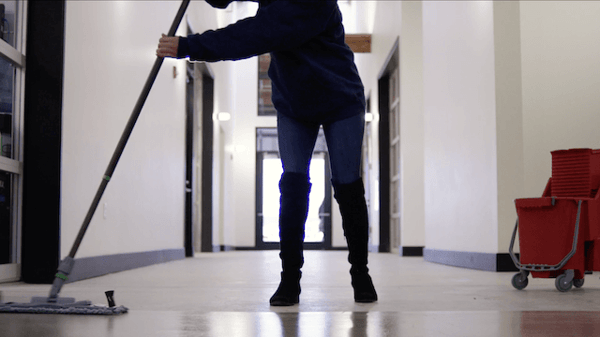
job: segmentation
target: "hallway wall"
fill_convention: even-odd
[[[598,4],[592,2],[562,3],[545,2],[525,3],[457,2],[378,2],[374,21],[372,54],[358,57],[357,62],[372,100],[372,110],[377,112],[376,77],[396,37],[400,36],[402,122],[403,211],[402,240],[418,240],[418,232],[406,232],[404,227],[414,225],[416,230],[420,212],[415,200],[410,208],[405,201],[419,189],[418,152],[424,153],[424,221],[426,230],[423,241],[429,251],[448,255],[447,263],[476,266],[481,263],[493,265],[505,263],[516,214],[513,201],[517,197],[534,197],[540,195],[550,175],[552,150],[577,147],[598,148],[598,106],[599,66],[594,60],[599,48]],[[424,127],[423,139],[419,134],[419,102],[420,98]],[[422,64],[418,60],[418,49],[410,46],[419,43],[419,34],[422,38]],[[422,8],[422,25],[415,24],[420,8]],[[417,151],[420,141],[424,141],[423,149]],[[424,92],[418,95],[421,84]]]
[[[401,20],[396,19],[401,12],[401,3],[394,1],[387,2],[376,2],[375,10],[365,11],[373,17],[372,26],[367,24],[367,31],[357,31],[353,33],[372,33],[372,39],[371,54],[355,54],[355,61],[365,88],[366,97],[370,99],[371,105],[370,109],[374,115],[374,120],[366,125],[370,130],[370,137],[369,142],[372,146],[370,155],[372,162],[370,176],[371,180],[369,183],[371,199],[369,212],[370,216],[371,238],[371,244],[379,248],[380,242],[380,196],[379,181],[380,177],[379,136],[379,109],[378,74],[385,65],[386,60],[399,34],[401,27]],[[400,199],[404,200],[402,191]],[[356,15],[361,12],[357,8]],[[401,217],[405,214],[401,210]],[[367,22],[372,21],[366,18]],[[402,105],[402,95],[400,99]]]
[[[228,248],[245,247],[255,247],[256,202],[255,198],[256,162],[256,127],[276,127],[276,117],[258,117],[258,61],[255,57],[244,60],[235,62],[229,61],[210,64],[216,69],[222,70],[222,75],[215,80],[216,92],[215,112],[228,112],[232,120],[217,122],[220,138],[215,144],[215,151],[221,153],[220,163],[215,162],[215,170],[220,176],[218,183],[223,188],[218,192],[219,207],[219,218],[213,220],[213,246],[222,246]],[[255,14],[258,7],[255,3],[232,3],[227,10],[218,10],[218,27],[224,27],[241,19]],[[216,25],[205,29],[216,29]]]
[[[425,142],[424,134],[425,130],[424,107],[423,39],[423,19],[422,6],[420,2],[402,2],[402,19],[400,49],[400,57],[401,141],[402,196],[401,201],[401,247],[425,247]]]
[[[596,60],[600,47],[600,25],[597,18],[600,13],[600,5],[595,2],[522,2],[518,3],[498,2],[494,4],[496,63],[496,92],[498,155],[498,205],[499,209],[498,238],[499,252],[507,253],[516,218],[516,212],[513,200],[517,198],[540,197],[551,174],[551,151],[572,148],[600,148],[600,140],[595,126],[600,124],[600,99],[597,94],[600,90],[600,67]]]
[[[361,8],[357,13],[369,13],[373,16],[362,18],[362,29],[373,30],[366,33],[372,33],[372,52],[368,54],[356,54],[356,61],[368,95],[371,99],[371,109],[377,118],[370,124],[370,142],[373,146],[371,174],[371,208],[372,240],[374,244],[379,245],[379,160],[378,147],[379,131],[378,76],[384,67],[396,40],[399,39],[400,66],[400,132],[401,164],[400,204],[401,216],[400,239],[402,247],[423,247],[425,243],[424,218],[425,214],[424,203],[424,143],[423,95],[422,6],[420,2],[377,1],[375,9]],[[400,247],[392,247],[395,251]]]
[[[375,5],[364,2],[349,2],[347,10],[370,15],[347,24],[352,33],[373,33],[372,52],[355,56],[374,113],[378,112],[377,77],[396,39],[400,38],[401,155],[401,238],[402,246],[425,247],[431,250],[494,255],[506,253],[516,214],[513,198],[540,196],[550,174],[552,150],[576,147],[600,148],[596,125],[600,125],[600,66],[596,60],[600,50],[600,4],[593,2],[527,2],[504,4],[488,2],[417,2],[377,1]],[[61,256],[66,256],[155,58],[154,52],[160,33],[167,30],[180,2],[111,2],[67,1],[66,26],[61,224]],[[184,195],[185,61],[166,60],[77,257],[88,257],[183,248]],[[276,127],[276,117],[257,117],[257,59],[210,64],[215,74],[215,112],[231,112],[231,121],[215,121],[215,173],[213,246],[253,247],[255,238],[255,127]],[[203,1],[192,1],[187,17],[196,32],[223,26],[255,13],[256,3],[236,3],[227,10],[215,10]],[[378,245],[378,118],[370,124],[372,156],[371,205],[372,244]],[[334,246],[345,246],[337,212],[333,217]],[[181,25],[179,35],[185,34],[185,24]],[[173,79],[173,67],[180,74]]]
[[[522,90],[521,44],[520,7],[519,3],[513,2],[494,2],[494,26],[495,64],[496,108],[497,178],[498,200],[498,252],[507,254],[515,224],[516,215],[514,199],[524,196],[523,112],[522,105],[523,101]],[[515,251],[519,252],[519,243],[515,241]]]
[[[63,140],[61,227],[61,257],[67,255],[127,121],[155,60],[155,50],[161,33],[167,33],[181,2],[68,1],[66,11],[66,29]],[[165,59],[163,65],[117,168],[113,176],[77,255],[80,258],[129,253],[183,249],[185,160],[185,60]],[[216,24],[216,16],[208,4],[193,2],[187,13],[193,12],[198,23],[196,29]],[[177,35],[185,35],[187,27],[185,16]],[[173,79],[174,70],[179,74]]]
[[[423,39],[425,146],[425,224],[427,249],[438,251],[491,253],[498,253],[497,230],[498,226],[497,195],[496,121],[495,94],[493,8],[492,2],[445,2],[441,3],[423,2]]]
[[[540,196],[551,174],[551,151],[559,149],[578,148],[600,148],[600,140],[598,126],[600,122],[600,64],[597,59],[600,54],[600,2],[590,1],[559,2],[544,1],[546,2],[521,2],[521,47],[522,51],[523,111],[525,181],[524,195],[532,197]]]

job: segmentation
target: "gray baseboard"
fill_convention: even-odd
[[[424,247],[420,246],[409,247],[405,246],[401,246],[400,249],[400,256],[405,257],[423,257],[423,253]]]
[[[69,276],[67,283],[114,273],[171,261],[176,260],[180,260],[185,258],[185,248],[174,249],[122,254],[92,257],[75,259],[75,264],[73,270]]]
[[[425,261],[459,267],[479,270],[499,272],[503,272],[518,271],[508,254],[480,253],[466,252],[450,251],[429,249],[425,248],[423,256]]]
[[[235,249],[234,247],[227,245],[213,245],[213,249],[212,252],[221,252],[234,251]]]

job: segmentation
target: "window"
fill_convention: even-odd
[[[258,86],[258,116],[276,116],[276,111],[273,105],[271,97],[272,95],[272,90],[271,81],[268,76],[268,72],[271,60],[270,54],[263,54],[258,57],[259,63]]]
[[[23,51],[25,44],[23,32],[27,2],[21,1],[0,1],[0,248],[0,282],[16,280],[20,278],[19,258],[21,193],[22,179],[22,143],[20,138],[23,133],[22,116],[23,107],[24,69],[24,58]]]

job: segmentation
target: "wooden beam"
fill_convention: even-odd
[[[371,34],[346,34],[346,42],[350,47],[354,53],[371,53],[371,38],[372,38]]]

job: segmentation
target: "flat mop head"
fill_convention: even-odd
[[[4,303],[0,302],[0,313],[18,313],[41,314],[62,314],[85,315],[118,315],[128,312],[128,308],[121,306],[113,306],[113,307],[98,305],[92,305],[90,301],[80,301],[76,302],[74,298],[64,298],[60,297],[52,299],[45,297],[33,297],[30,303],[16,303],[12,302]]]
[[[17,303],[11,302],[3,303],[2,298],[0,293],[0,313],[19,313],[42,314],[62,314],[85,315],[116,315],[126,313],[128,308],[121,306],[116,307],[114,299],[114,290],[106,291],[105,293],[110,306],[92,305],[90,301],[75,301],[75,299],[70,297],[60,297],[57,295],[74,267],[74,261],[72,257],[68,256],[59,264],[58,271],[51,288],[49,297],[33,297],[30,303]]]

